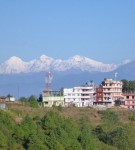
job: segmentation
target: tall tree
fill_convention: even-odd
[[[123,86],[122,89],[123,93],[128,93],[129,91],[129,81],[125,79],[121,80],[123,82]]]
[[[36,97],[33,95],[29,97],[28,101],[30,106],[34,108],[37,108],[38,107],[38,103]]]

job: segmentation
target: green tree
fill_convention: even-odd
[[[95,138],[92,133],[92,129],[88,123],[83,119],[82,120],[80,126],[80,130],[81,132],[78,138],[78,142],[79,141],[81,145],[83,150],[96,150],[96,147],[98,147],[98,143],[97,143]]]
[[[63,96],[64,90],[64,88],[61,88],[60,91],[60,96]]]
[[[129,81],[124,79],[122,80],[123,84],[123,88],[122,89],[123,93],[135,93],[135,81]]]
[[[118,127],[113,131],[110,133],[109,134],[110,140],[108,144],[115,146],[119,149],[122,150],[128,150],[129,148],[129,138],[128,133],[126,129],[127,128],[125,128],[121,126],[119,127]]]
[[[133,114],[128,117],[130,119],[128,120],[135,121],[135,113],[131,113]]]
[[[13,96],[10,94],[7,95],[8,99],[9,98]]]
[[[27,116],[23,119],[23,120],[20,126],[24,133],[26,139],[30,134],[34,133],[32,134],[36,134],[37,130],[37,126],[31,117]]]
[[[123,84],[123,85],[122,89],[123,93],[128,93],[129,91],[129,84],[128,80],[124,79],[122,80],[121,80]]]
[[[3,149],[7,147],[8,143],[8,139],[4,133],[3,134],[1,130],[0,132],[0,148],[4,148]]]
[[[77,127],[76,123],[70,120],[60,116],[58,113],[54,112],[48,112],[44,117],[42,120],[42,126],[46,135],[46,144],[48,145],[49,149],[56,149],[56,145],[57,146],[61,147],[61,149],[72,150],[72,149],[76,150],[80,150],[82,149],[80,143],[78,141],[78,137],[80,132],[78,127]],[[51,140],[52,143],[50,143],[50,138]],[[48,142],[49,140],[49,144]]]
[[[48,150],[47,146],[43,143],[43,141],[39,139],[37,135],[33,134],[31,134],[28,138],[27,149],[30,150]]]
[[[27,104],[28,101],[27,98],[23,97],[20,97],[19,101],[24,105]]]
[[[100,111],[97,113],[101,114],[102,122],[103,124],[103,128],[107,131],[113,130],[113,128],[117,127],[115,126],[119,124],[119,120],[118,115],[114,112],[110,110],[102,110],[104,111]]]
[[[30,106],[34,108],[35,108],[39,107],[36,97],[33,95],[29,97],[28,101]]]
[[[134,93],[135,91],[135,81],[129,81],[129,89],[130,93]]]
[[[40,94],[38,100],[38,102],[42,102],[42,94]]]

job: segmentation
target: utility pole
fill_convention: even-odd
[[[115,73],[115,80],[117,80],[117,77],[118,73],[116,71]]]
[[[18,101],[19,99],[19,84],[17,88],[18,94],[17,92],[18,96],[17,94],[18,97]]]

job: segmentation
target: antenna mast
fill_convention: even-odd
[[[46,83],[45,87],[47,91],[52,91],[52,86],[51,88],[52,84],[51,86],[52,82],[52,75],[50,71],[48,72],[46,72],[45,77],[45,83]]]
[[[117,77],[118,73],[116,71],[115,73],[115,80],[117,80]]]

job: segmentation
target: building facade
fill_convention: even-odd
[[[122,95],[124,96],[124,104],[125,102],[124,107],[125,108],[133,110],[135,109],[135,94],[127,93]]]
[[[49,107],[56,106],[60,106],[64,107],[64,97],[60,94],[59,90],[58,92],[56,91],[43,91],[42,96],[42,103],[43,107]]]
[[[124,94],[123,96],[122,89],[122,85],[123,85],[121,81],[117,81],[112,79],[104,79],[104,80],[100,86],[98,87],[95,86],[94,83],[90,82],[86,83],[85,85],[71,88],[64,88],[62,92],[58,91],[53,91],[49,90],[43,91],[42,96],[42,100],[44,108],[45,107],[59,106],[60,105],[64,107],[65,106],[67,107],[71,105],[77,107],[88,107],[100,105],[107,106],[114,106],[117,102],[117,106],[121,104],[123,105],[124,104]],[[133,108],[134,106],[134,98],[131,103],[131,97],[129,95],[130,99],[130,100],[126,100],[128,97],[128,95],[125,100],[125,104],[127,108]],[[132,103],[132,104],[130,107],[129,104]]]
[[[72,88],[67,89],[66,87],[63,92],[64,96],[65,106],[73,105],[77,107],[85,107],[92,106],[93,104],[94,95],[95,91],[95,86],[93,84],[89,84],[87,83],[86,85]]]
[[[107,105],[111,106],[111,105],[113,106],[114,105],[116,100],[120,100],[123,99],[122,90],[122,82],[120,81],[116,81],[112,79],[105,79],[102,83],[97,89],[96,87],[96,102],[95,100],[94,105],[105,105],[109,106]]]
[[[7,97],[6,99],[6,102],[15,102],[15,97],[9,96],[11,97]]]
[[[116,81],[112,79],[105,79],[103,85],[103,91],[104,95],[103,96],[103,100],[106,101],[110,99],[111,100],[112,98],[112,102],[114,105],[115,100],[122,99],[123,99],[122,90],[122,82],[120,81]]]

